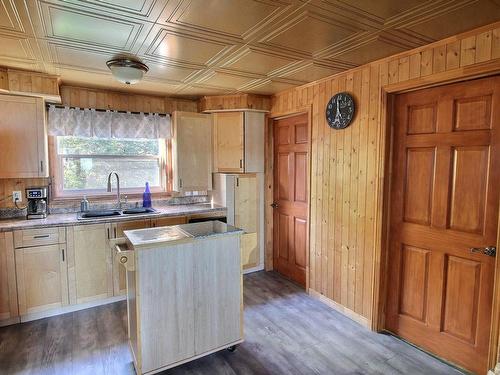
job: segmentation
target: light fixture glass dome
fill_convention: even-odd
[[[134,84],[142,80],[145,73],[149,70],[147,66],[141,62],[129,59],[113,59],[115,60],[110,60],[106,63],[112,74],[118,81],[127,84]]]

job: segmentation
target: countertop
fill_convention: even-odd
[[[148,245],[175,242],[182,240],[197,239],[234,234],[243,233],[243,230],[222,222],[214,220],[205,222],[193,223],[164,227],[141,229],[125,231],[124,233],[132,246],[137,247]]]
[[[116,216],[112,217],[96,218],[81,220],[77,220],[77,213],[54,214],[50,214],[44,219],[36,219],[28,220],[24,218],[4,219],[0,220],[0,232],[22,229],[26,229],[41,228],[55,226],[64,226],[83,225],[114,222],[120,222],[141,219],[147,219],[174,216],[185,216],[187,215],[220,212],[224,216],[227,211],[225,207],[215,205],[207,204],[189,204],[154,207],[157,212],[147,214],[129,215]]]

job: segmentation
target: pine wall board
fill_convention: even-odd
[[[365,65],[309,84],[284,91],[273,96],[271,117],[281,117],[310,107],[312,112],[310,218],[309,283],[310,292],[369,325],[373,313],[375,273],[377,246],[381,246],[381,205],[384,157],[383,147],[386,122],[384,118],[383,88],[393,92],[416,85],[421,86],[426,83],[446,82],[466,72],[479,72],[498,69],[500,61],[500,23],[496,23],[439,42]],[[338,131],[328,128],[324,112],[327,102],[334,94],[345,90],[353,94],[357,112],[352,124],[346,129]]]

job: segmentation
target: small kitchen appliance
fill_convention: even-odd
[[[34,188],[28,188],[25,190],[27,201],[27,219],[42,219],[47,217],[48,211],[48,187],[36,187]]]

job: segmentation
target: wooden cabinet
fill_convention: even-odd
[[[13,243],[13,237],[12,232],[7,232],[3,233],[0,233],[0,289],[0,326],[15,323],[19,321],[16,277],[15,264],[15,259]]]
[[[20,315],[36,313],[51,309],[58,308],[68,305],[69,298],[68,293],[66,248],[64,244],[54,244],[52,245],[38,246],[26,248],[20,248],[15,250],[19,311]]]
[[[264,136],[265,114],[260,112],[240,111],[236,112],[218,112],[213,114],[214,118],[214,168],[215,172],[233,173],[253,173],[264,172]]]
[[[80,304],[113,296],[112,266],[111,259],[111,254],[107,243],[109,230],[109,224],[96,224],[94,225],[81,225],[67,228],[68,250],[68,274],[70,297],[71,304]]]
[[[176,111],[173,115],[172,163],[173,178],[172,181],[174,191],[204,191],[211,190],[212,186],[212,119],[211,115]]]
[[[25,178],[48,177],[48,167],[47,138],[44,103],[42,98],[27,97],[4,95],[0,95],[0,178]]]
[[[125,238],[124,231],[129,230],[148,228],[151,226],[151,219],[141,219],[137,220],[114,223],[111,226],[112,233],[111,234],[112,241],[110,241],[110,253],[112,265],[113,295],[116,296],[126,294],[126,274],[125,270],[114,258],[114,244],[119,242]]]
[[[161,218],[151,219],[151,227],[159,227],[166,226],[183,224],[187,223],[187,217],[185,216],[177,216],[175,217],[165,217]]]
[[[214,202],[227,207],[227,222],[246,231],[241,240],[242,252],[242,262],[244,270],[258,266],[261,262],[260,249],[261,227],[261,203],[260,199],[261,185],[259,175],[255,174],[239,174],[235,175],[225,174],[214,174],[214,187],[213,196]]]

